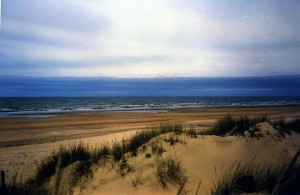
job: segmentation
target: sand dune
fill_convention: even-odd
[[[184,140],[184,143],[178,143],[172,146],[167,143],[163,143],[163,148],[167,151],[163,153],[163,157],[170,155],[175,155],[182,159],[185,174],[188,178],[185,188],[186,194],[195,194],[199,183],[201,182],[199,194],[209,194],[214,182],[220,176],[230,169],[233,164],[250,162],[267,165],[285,163],[289,162],[300,146],[300,135],[294,134],[282,140],[275,140],[270,137],[266,137],[259,140],[254,139],[250,141],[242,137],[231,136],[227,137],[209,136],[198,136],[198,138],[191,138],[188,136],[183,135],[178,138]],[[97,170],[92,180],[86,185],[77,188],[77,193],[90,194],[176,194],[179,187],[178,185],[170,185],[166,188],[157,187],[157,179],[155,176],[155,164],[156,155],[146,159],[145,154],[151,153],[148,149],[146,151],[139,153],[137,157],[128,157],[128,164],[134,168],[134,171],[122,177],[118,172],[118,164],[114,169],[110,169],[106,166]],[[142,182],[136,186],[133,185],[133,180],[138,177]],[[168,136],[167,134],[160,137]]]
[[[85,143],[96,144],[117,141],[130,136],[138,130],[144,129],[149,126],[157,125],[162,122],[173,121],[181,121],[184,125],[193,127],[200,131],[207,128],[219,118],[228,114],[235,116],[250,116],[267,115],[270,119],[291,118],[300,116],[300,107],[257,107],[253,108],[222,108],[188,109],[175,110],[165,113],[75,113],[59,115],[55,117],[43,119],[0,118],[0,166],[9,177],[17,173],[24,178],[31,176],[35,173],[37,164],[44,158],[61,145],[81,140]],[[182,134],[180,139],[185,141],[171,146],[167,143],[162,143],[165,150],[163,156],[175,154],[182,157],[182,161],[188,181],[185,187],[189,193],[195,194],[199,181],[201,181],[200,194],[207,194],[212,186],[216,173],[221,174],[229,168],[232,164],[240,161],[247,162],[255,158],[257,163],[271,163],[288,162],[300,146],[300,136],[294,133],[280,140],[270,136],[257,140],[233,136],[222,137],[214,136],[200,136],[193,138]],[[179,187],[175,185],[163,190],[155,185],[155,179],[153,175],[155,156],[146,159],[147,150],[137,156],[128,158],[129,163],[134,167],[134,171],[124,176],[120,176],[115,169],[97,168],[92,181],[84,185],[84,190],[77,188],[77,193],[90,194],[127,194],[175,194]],[[133,186],[132,180],[139,173],[144,185]]]

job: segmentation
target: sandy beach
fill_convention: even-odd
[[[7,118],[0,118],[0,147],[23,145],[51,142],[98,136],[134,130],[139,130],[166,122],[172,122],[176,121],[188,125],[193,125],[198,128],[204,128],[211,125],[219,118],[229,114],[233,116],[250,116],[248,117],[267,115],[269,119],[273,119],[288,118],[300,116],[300,106],[278,106],[276,107],[237,107],[209,108],[181,109],[171,110],[167,112],[157,112],[153,113],[141,112],[86,112],[64,113],[57,113],[54,117],[44,118],[15,118],[11,117]]]
[[[211,126],[218,119],[229,114],[233,116],[246,116],[250,117],[266,115],[271,120],[284,119],[288,120],[300,116],[300,106],[275,106],[273,107],[233,107],[211,108],[179,109],[156,113],[146,112],[90,112],[60,113],[55,116],[47,118],[0,118],[0,168],[5,171],[9,177],[15,174],[22,175],[23,179],[34,174],[36,169],[36,165],[44,158],[61,145],[76,142],[80,140],[86,143],[95,144],[110,142],[115,140],[119,141],[135,133],[136,131],[159,125],[160,123],[173,122],[180,122],[185,126],[193,127],[199,131],[204,130]],[[278,141],[269,138],[262,141],[254,140],[251,144],[243,138],[235,137],[202,136],[195,139],[186,138],[186,145],[177,145],[169,150],[176,151],[183,156],[184,164],[187,168],[190,181],[187,186],[194,191],[200,179],[203,179],[203,192],[207,192],[211,186],[211,182],[213,175],[214,169],[223,166],[228,166],[236,161],[243,160],[243,161],[250,160],[255,157],[264,162],[275,162],[290,159],[300,145],[300,138],[297,133],[289,139]],[[122,188],[111,190],[105,188],[101,190],[107,194],[122,193]],[[137,158],[132,162],[134,164],[147,165],[146,160]],[[133,192],[139,194],[147,194],[147,190],[143,188]],[[111,182],[117,185],[124,186],[123,180],[115,180]],[[94,193],[92,188],[87,188],[87,192]],[[197,173],[193,172],[192,169],[198,169]],[[175,193],[172,190],[166,193]]]

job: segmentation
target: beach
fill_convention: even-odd
[[[61,145],[81,141],[88,144],[112,143],[112,141],[120,141],[129,137],[139,130],[144,130],[165,123],[181,122],[185,127],[191,127],[199,131],[205,130],[215,123],[219,118],[229,115],[235,117],[246,116],[250,118],[260,116],[267,116],[269,120],[276,120],[283,119],[288,120],[296,118],[300,116],[300,106],[271,106],[259,107],[255,107],[219,107],[203,108],[175,109],[162,112],[90,112],[56,113],[52,117],[32,118],[8,117],[0,118],[0,166],[9,178],[15,174],[22,175],[23,179],[34,175],[36,168],[40,161],[57,149]],[[254,157],[266,162],[268,161],[273,162],[284,160],[291,158],[299,146],[299,135],[295,134],[293,142],[286,140],[277,143],[270,138],[260,142],[255,139],[253,146],[243,139],[235,136],[228,137],[206,136],[188,141],[186,146],[175,146],[177,151],[183,155],[184,163],[190,167],[202,167],[203,171],[202,181],[206,177],[210,181],[212,177],[209,172],[225,163],[224,166],[239,160],[250,160]],[[195,157],[193,152],[186,153],[187,146],[191,152],[197,148],[203,148],[199,154],[204,157],[213,153],[212,157],[202,161],[202,157]],[[187,185],[194,190],[199,182],[198,174],[194,173],[187,173],[195,180]],[[205,191],[211,185],[204,181]],[[209,167],[209,171],[205,171],[205,167]],[[118,190],[114,192],[121,192],[122,188]],[[146,192],[142,189],[139,193]],[[276,154],[277,149],[281,152]],[[245,154],[248,149],[249,154]]]
[[[192,125],[198,128],[204,128],[211,125],[219,118],[229,114],[235,116],[247,116],[252,117],[265,115],[272,119],[290,118],[300,116],[300,106],[280,106],[272,107],[232,107],[202,108],[177,109],[161,112],[93,112],[53,113],[53,117],[43,118],[27,118],[25,114],[22,118],[18,117],[12,117],[0,118],[0,147],[34,144],[40,144],[49,142],[53,142],[98,136],[135,130],[139,130],[167,122],[181,122],[187,125]]]

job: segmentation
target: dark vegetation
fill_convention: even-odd
[[[97,160],[92,158],[95,157],[88,147],[86,146],[81,142],[78,143],[72,144],[65,147],[61,146],[57,152],[54,151],[53,153],[41,162],[37,169],[37,173],[34,179],[37,183],[37,184],[41,184],[42,183],[46,180],[50,178],[50,176],[54,175],[55,171],[59,168],[60,169],[64,168],[78,161],[88,161]],[[86,171],[90,171],[87,168]],[[90,164],[91,166],[91,163],[87,163]]]
[[[219,136],[234,135],[242,135],[251,127],[261,122],[265,122],[268,120],[266,116],[251,118],[245,117],[235,118],[230,115],[225,116],[225,117],[218,119],[216,123],[210,128],[206,131],[199,133],[202,135],[215,135]]]
[[[232,194],[251,193],[258,192],[270,194],[275,186],[280,175],[280,168],[272,166],[255,165],[252,161],[251,164],[242,165],[239,163],[236,165],[232,166],[231,170],[229,170],[221,177],[214,183],[214,189],[212,190],[212,194]]]
[[[252,161],[244,165],[238,163],[230,168],[222,177],[218,177],[210,194],[239,194],[250,193],[273,194],[299,194],[300,190],[300,165],[296,163],[297,160],[300,154],[300,149],[298,151],[289,165],[273,166],[268,166],[256,164]]]
[[[297,118],[292,120],[286,121],[284,119],[278,120],[273,122],[274,125],[279,131],[290,134],[291,132],[300,133],[300,119],[298,116]]]
[[[246,131],[249,131],[251,134],[252,132],[251,137],[253,137],[257,136],[255,133],[256,129],[258,131],[255,126],[257,124],[263,122],[267,122],[271,124],[277,129],[278,133],[284,136],[284,134],[289,134],[292,132],[300,133],[300,118],[292,119],[294,120],[285,121],[284,119],[273,121],[267,120],[269,119],[265,116],[258,117],[252,118],[248,118],[247,116],[238,118],[235,118],[230,115],[225,116],[225,117],[218,119],[216,123],[210,128],[206,131],[200,132],[197,134],[204,135],[211,135],[224,136],[233,135],[244,136]],[[252,127],[251,131],[248,130]]]
[[[186,132],[187,135],[190,135],[191,138],[197,138],[197,131],[195,129],[191,128],[189,128]]]

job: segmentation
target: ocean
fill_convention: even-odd
[[[25,98],[17,97],[13,98],[5,97],[0,98],[0,117],[30,117],[37,118],[53,116],[58,113],[71,112],[103,112],[107,111],[116,112],[164,112],[171,109],[182,108],[194,108],[217,107],[252,106],[265,106],[288,105],[300,105],[300,97],[294,97],[57,97],[48,97],[44,98],[40,97],[31,97]]]

